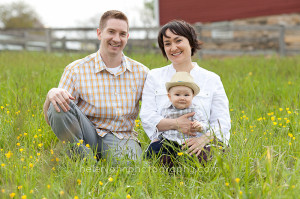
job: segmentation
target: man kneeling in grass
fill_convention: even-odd
[[[101,41],[99,50],[95,53],[88,56],[82,59],[75,61],[66,67],[60,81],[58,88],[53,88],[48,93],[44,105],[44,113],[46,121],[51,127],[56,136],[62,141],[73,143],[74,148],[73,152],[80,157],[84,157],[96,155],[104,157],[108,156],[116,158],[126,155],[133,159],[138,158],[142,151],[133,127],[139,111],[139,104],[146,76],[148,72],[148,68],[138,62],[131,59],[123,54],[123,50],[127,43],[129,34],[128,20],[124,13],[115,10],[111,10],[104,13],[101,18],[99,27],[97,30],[97,37]]]

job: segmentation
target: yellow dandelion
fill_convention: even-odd
[[[240,182],[240,178],[236,178],[235,180],[237,184],[238,183]]]
[[[15,144],[18,146],[20,146],[20,143]]]
[[[294,189],[295,187],[295,185],[290,186]]]
[[[184,185],[184,182],[182,181],[178,184],[180,184],[180,186]]]
[[[283,108],[279,108],[279,111],[283,111]]]
[[[273,122],[273,125],[277,125],[277,122]]]
[[[183,154],[183,152],[178,152],[177,154],[178,156],[182,156]]]
[[[34,134],[34,138],[37,138],[39,136],[35,135]]]
[[[229,183],[227,182],[226,181],[225,186],[229,186]]]
[[[50,153],[53,154],[54,154],[54,152],[51,148]]]
[[[219,149],[222,149],[224,147],[220,146],[219,145]]]
[[[42,147],[43,145],[43,143],[38,144],[39,147]]]
[[[88,144],[86,144],[86,147],[89,148],[91,146]]]
[[[22,187],[21,185],[17,187],[19,190],[23,188]]]
[[[32,168],[33,166],[32,162],[31,164],[30,162],[29,167]]]
[[[275,119],[275,117],[272,116],[271,119],[273,122]]]
[[[36,115],[32,114],[32,118],[33,117]]]
[[[241,196],[243,193],[241,190],[240,192],[239,192]]]
[[[38,153],[37,152],[37,156],[40,156],[42,154]]]
[[[1,189],[1,192],[4,193],[5,193],[5,189]]]
[[[41,132],[41,129],[38,129],[38,132]]]
[[[25,132],[24,131],[24,136],[27,136],[29,134]]]
[[[21,196],[21,199],[26,199],[27,197],[28,196],[25,195]]]
[[[289,108],[286,108],[287,111],[289,111]]]
[[[267,113],[268,116],[274,115],[274,112],[270,112],[272,113]]]
[[[34,156],[29,156],[30,159],[34,158],[32,157]]]
[[[77,143],[77,146],[80,146],[80,143]]]
[[[288,133],[288,136],[292,138],[293,136],[293,134],[292,133]]]
[[[64,195],[64,191],[61,190],[59,193],[61,196]]]
[[[110,176],[108,179],[109,182],[112,182],[113,180],[112,176],[111,178]]]
[[[58,158],[55,159],[57,163],[58,162],[61,160]]]
[[[34,192],[34,190],[30,190],[30,192],[28,193],[33,194]]]
[[[47,187],[49,190],[51,187],[51,185],[48,184]]]
[[[11,193],[9,194],[10,198],[14,198],[16,194],[15,193]]]
[[[293,145],[291,144],[293,143],[289,142],[289,146]]]
[[[26,160],[23,158],[19,159],[23,162]]]
[[[297,138],[293,137],[293,141],[294,140]]]
[[[99,185],[102,186],[103,184],[103,182],[101,181],[99,181]]]
[[[7,111],[7,114],[11,113],[9,112],[11,111]]]
[[[77,179],[77,184],[80,185],[81,185],[81,180],[79,179]]]
[[[55,171],[55,167],[52,167],[52,170]]]
[[[78,196],[74,196],[74,199],[79,199],[79,197]]]
[[[78,141],[81,142],[79,143],[83,144],[83,140],[82,139]]]
[[[24,152],[22,151],[25,149],[21,148],[19,150],[20,152]]]
[[[291,111],[287,111],[288,115],[289,114],[293,113]]]
[[[1,167],[5,167],[5,164],[3,163],[2,162]]]
[[[14,154],[10,152],[12,151],[9,151],[4,155],[8,158],[9,158]]]
[[[23,169],[26,169],[28,167],[24,166],[23,165]]]
[[[3,105],[2,107],[1,105],[1,109],[4,109]]]
[[[127,193],[126,199],[131,199],[131,196],[128,194]]]

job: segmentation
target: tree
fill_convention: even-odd
[[[147,27],[155,25],[155,15],[154,2],[155,4],[154,0],[144,0],[144,8],[141,12],[141,19],[145,27]]]
[[[0,5],[0,21],[3,28],[35,28],[44,27],[37,14],[31,6],[25,3],[20,1],[21,2],[15,2],[7,4]]]

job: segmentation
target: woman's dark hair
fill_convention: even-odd
[[[177,35],[182,36],[188,39],[189,43],[191,47],[191,56],[193,56],[196,51],[202,48],[201,47],[202,42],[199,39],[198,41],[197,35],[194,28],[193,29],[192,25],[182,20],[172,20],[163,26],[160,30],[158,34],[158,43],[164,57],[166,57],[168,60],[166,53],[164,49],[163,36],[168,37],[166,34],[166,32],[168,29],[173,33]]]

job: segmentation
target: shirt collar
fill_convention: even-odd
[[[170,102],[172,101],[168,101],[165,105],[164,108],[171,109],[176,109],[178,108],[174,107],[172,103]],[[193,108],[196,106],[192,103],[188,108]]]
[[[100,50],[98,50],[96,54],[95,63],[95,73],[102,72],[100,71],[106,70],[107,67],[104,62],[100,54]],[[122,59],[121,63],[122,71],[121,73],[125,72],[126,69],[130,71],[131,73],[133,70],[132,65],[128,63],[128,62],[125,55],[122,52]]]

